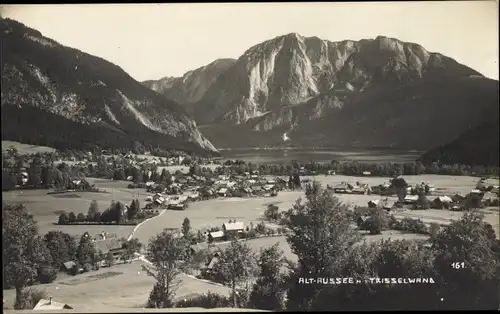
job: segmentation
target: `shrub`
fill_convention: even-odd
[[[216,293],[208,292],[208,293],[195,296],[181,300],[176,303],[176,307],[181,308],[197,307],[206,308],[217,308],[232,307],[232,301],[227,297]]]
[[[368,230],[371,234],[380,234],[381,232],[382,231],[387,229],[389,225],[389,218],[386,212],[382,210],[378,209],[373,209],[370,214],[369,218],[362,223],[360,229],[364,230]]]
[[[78,213],[78,215],[76,217],[76,221],[79,222],[84,222],[86,219],[85,215],[82,213]]]
[[[264,215],[266,219],[271,221],[275,221],[279,219],[279,215],[278,210],[279,210],[278,206],[271,204],[270,203],[264,213]]]
[[[58,224],[63,225],[67,224],[69,221],[68,213],[67,215],[64,211],[63,213],[61,213],[58,220]]]
[[[426,224],[419,219],[405,218],[398,222],[397,222],[393,225],[393,229],[396,230],[420,234],[429,234],[429,231]]]
[[[76,216],[74,212],[70,212],[68,215],[68,223],[74,223],[76,220]]]
[[[260,234],[264,234],[266,233],[266,229],[267,229],[264,223],[262,222],[258,224],[255,229],[256,233]]]
[[[43,266],[39,269],[38,276],[38,280],[41,284],[45,284],[52,283],[57,277],[57,271],[58,270],[53,267],[49,266]]]
[[[83,270],[84,272],[88,272],[92,270],[92,268],[91,264],[87,263],[86,262],[83,266]]]
[[[251,239],[255,239],[257,236],[257,234],[255,230],[249,230],[246,234],[246,238]]]

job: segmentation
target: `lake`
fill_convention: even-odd
[[[233,159],[240,159],[247,162],[260,163],[287,163],[296,160],[302,162],[329,162],[333,160],[342,161],[349,161],[370,162],[381,163],[394,162],[399,163],[413,161],[417,159],[422,153],[417,151],[407,151],[354,149],[348,151],[344,150],[326,149],[270,149],[266,150],[260,149],[234,149],[232,150],[221,150],[221,155],[223,160]]]

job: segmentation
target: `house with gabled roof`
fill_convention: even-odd
[[[52,300],[52,297],[50,297],[49,300],[45,299],[40,299],[40,300],[35,306],[33,309],[35,311],[41,310],[44,311],[55,311],[67,309],[73,309],[72,307],[67,304],[58,302]]]

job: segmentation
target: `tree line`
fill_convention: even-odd
[[[58,222],[59,225],[63,225],[85,223],[110,224],[112,223],[117,224],[136,224],[143,220],[148,218],[147,214],[141,211],[140,204],[138,199],[134,199],[129,206],[125,206],[122,202],[118,201],[119,202],[112,201],[109,207],[101,213],[99,210],[97,201],[92,200],[87,214],[79,213],[77,215],[73,212],[68,213],[63,212],[59,215]]]
[[[290,175],[301,171],[311,174],[322,174],[333,173],[351,176],[363,176],[367,172],[369,176],[388,177],[395,177],[401,175],[416,175],[427,174],[450,175],[473,175],[477,176],[488,175],[495,175],[499,173],[499,167],[474,166],[454,164],[450,165],[436,162],[425,164],[419,161],[414,162],[396,163],[373,163],[353,161],[341,161],[333,160],[329,162],[307,162],[293,161],[287,164],[266,163],[258,164],[241,160],[227,160],[222,165],[229,168],[230,172],[242,174],[248,172],[259,171],[260,174],[271,175]]]

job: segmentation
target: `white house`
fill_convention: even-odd
[[[404,202],[407,204],[415,204],[418,200],[418,195],[408,195],[404,198]]]
[[[44,299],[40,299],[40,300],[35,306],[32,310],[53,311],[57,311],[67,309],[73,309],[72,307],[66,304],[58,302],[52,300],[52,297],[50,297],[49,300]]]
[[[223,196],[225,197],[227,193],[227,188],[223,188],[219,189],[217,193],[219,196]]]
[[[224,236],[224,232],[222,231],[217,231],[215,232],[210,232],[208,235],[208,239],[211,241],[221,240]]]
[[[244,226],[243,222],[233,222],[229,223],[224,223],[222,227],[223,230],[225,235],[233,235],[235,236],[244,231]]]

